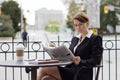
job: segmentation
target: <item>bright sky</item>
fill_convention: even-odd
[[[19,4],[21,4],[24,11],[24,13],[27,19],[27,23],[32,24],[34,24],[34,17],[35,17],[34,13],[35,15],[34,11],[40,9],[40,8],[44,8],[56,10],[62,10],[64,14],[65,12],[66,14],[66,10],[64,9],[66,9],[64,5],[61,1],[62,0],[16,0],[14,1],[18,1]]]

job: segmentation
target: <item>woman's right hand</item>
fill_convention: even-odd
[[[76,56],[73,58],[73,62],[77,65],[79,64],[81,60],[80,56]]]

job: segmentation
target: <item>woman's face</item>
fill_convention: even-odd
[[[75,30],[80,33],[83,33],[88,30],[88,28],[87,23],[83,23],[78,20],[74,19],[73,22]]]

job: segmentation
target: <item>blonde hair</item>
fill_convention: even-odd
[[[89,25],[89,20],[89,19],[86,13],[84,12],[80,12],[76,13],[73,17],[73,21],[75,19],[83,23],[84,23],[88,22]]]

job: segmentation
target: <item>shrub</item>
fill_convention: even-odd
[[[0,37],[10,37],[14,36],[14,28],[13,27],[12,20],[11,20],[9,15],[1,15],[0,18]]]

